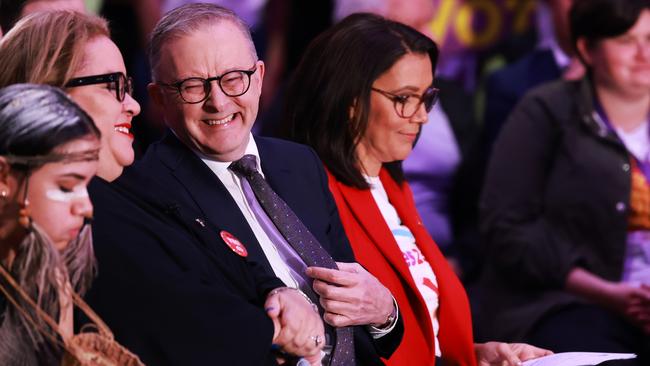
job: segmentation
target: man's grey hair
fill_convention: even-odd
[[[225,21],[229,21],[240,29],[242,33],[248,41],[251,53],[255,60],[259,59],[252,39],[249,27],[242,19],[229,9],[213,4],[197,3],[184,5],[172,10],[163,16],[157,24],[152,32],[148,51],[152,77],[153,81],[157,81],[158,75],[158,68],[161,57],[161,50],[164,45],[169,42],[190,35],[206,26],[215,25]]]

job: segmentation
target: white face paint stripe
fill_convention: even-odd
[[[85,187],[77,191],[68,192],[64,192],[58,189],[52,189],[46,191],[46,197],[53,201],[67,203],[73,200],[81,198],[88,198],[88,192]]]

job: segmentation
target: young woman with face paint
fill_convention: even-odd
[[[90,117],[59,89],[44,85],[16,84],[0,90],[0,365],[96,365],[82,360],[87,356],[104,361],[101,365],[139,365],[139,360],[113,341],[111,333],[79,297],[87,291],[94,276],[95,263],[88,219],[92,217],[93,209],[86,187],[97,171],[100,146],[100,133]],[[79,306],[107,338],[93,332],[74,336],[73,305]],[[112,352],[97,352],[97,345]]]
[[[56,88],[26,84],[17,84],[0,91],[0,259],[2,270],[7,271],[25,293],[37,301],[43,311],[58,321],[59,328],[63,334],[72,334],[72,303],[62,303],[61,290],[67,286],[81,293],[86,291],[92,279],[94,264],[89,230],[83,223],[92,216],[92,207],[85,187],[97,170],[100,133],[88,115],[82,111],[63,93]],[[45,326],[30,307],[24,303],[4,276],[0,279],[4,291],[0,294],[0,365],[49,364],[60,357],[60,349],[47,341],[46,337],[34,325]],[[19,308],[13,305],[4,290],[35,318],[36,324],[31,324]]]

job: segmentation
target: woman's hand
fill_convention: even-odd
[[[325,343],[324,326],[317,309],[298,290],[291,288],[279,288],[270,292],[265,303],[265,308],[274,325],[274,332],[273,343],[286,353],[304,358],[314,365],[318,365],[322,356],[321,351]]]
[[[324,319],[327,323],[337,327],[356,325],[370,325],[379,326],[384,325],[394,308],[393,300],[390,291],[385,287],[372,275],[357,263],[343,263],[337,262],[339,270],[328,269],[319,267],[308,267],[305,274],[314,279],[313,286],[314,290],[320,297],[320,303],[325,310]]]
[[[526,344],[522,343],[513,343],[511,344],[499,342],[489,342],[482,344],[475,344],[475,351],[479,366],[519,366],[523,361],[553,354],[553,352]]]
[[[629,318],[633,319],[634,322],[641,327],[641,328],[646,335],[650,335],[650,300],[642,297],[640,298],[637,297],[630,305],[627,310],[627,314]],[[650,293],[650,286],[643,283],[639,289],[647,293]]]
[[[574,268],[568,273],[566,286],[568,291],[623,316],[631,322],[642,329],[645,333],[650,334],[650,287],[647,285],[635,286],[625,283],[608,281],[597,276],[581,268]]]
[[[633,286],[623,283],[611,282],[606,285],[599,300],[602,305],[613,310],[622,315],[634,324],[644,330],[645,333],[650,333],[650,289],[649,285]]]

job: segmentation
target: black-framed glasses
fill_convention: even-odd
[[[115,90],[117,100],[120,102],[124,101],[126,94],[133,95],[133,82],[131,77],[126,77],[121,71],[112,73],[74,78],[67,82],[66,87],[75,87],[106,83],[110,83],[110,88]]]
[[[438,99],[439,93],[439,89],[432,86],[427,88],[421,96],[414,94],[395,94],[373,87],[372,90],[377,92],[389,99],[393,101],[395,110],[398,115],[403,118],[410,118],[415,114],[422,104],[424,104],[426,112],[430,112]]]
[[[246,93],[250,87],[251,75],[253,75],[257,69],[257,65],[248,70],[235,70],[229,71],[219,76],[206,78],[194,77],[189,78],[170,84],[158,83],[163,86],[176,89],[184,102],[192,104],[200,103],[206,100],[210,95],[212,88],[212,81],[217,81],[219,87],[226,96],[233,97],[237,97]]]

